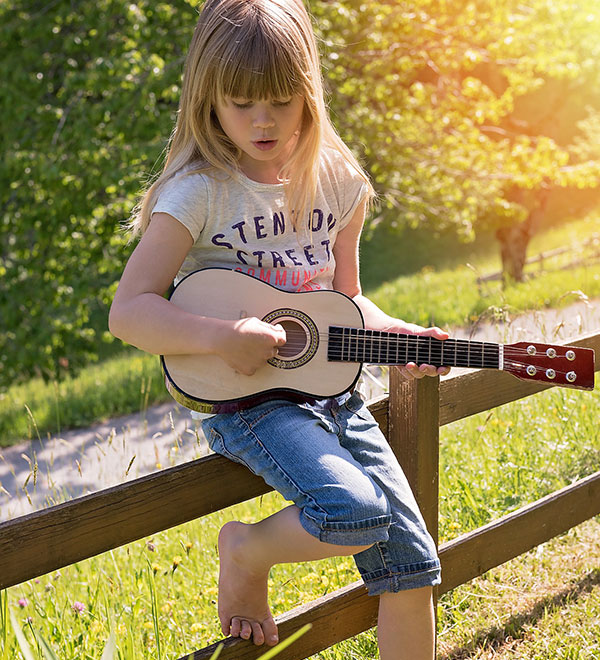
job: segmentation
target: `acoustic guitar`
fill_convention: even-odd
[[[240,375],[216,355],[176,355],[160,356],[167,388],[176,401],[193,410],[204,412],[225,412],[247,407],[261,401],[276,398],[306,400],[337,396],[352,389],[360,374],[362,363],[384,365],[425,364],[506,371],[521,379],[587,390],[594,388],[594,353],[592,349],[527,342],[504,344],[457,339],[439,340],[435,338],[365,329],[361,311],[349,297],[337,291],[325,290],[294,293],[284,292],[265,282],[240,272],[218,268],[208,268],[192,272],[178,283],[169,298],[175,305],[191,313],[231,320],[254,316],[265,322],[283,326],[287,339],[274,358],[252,376]]]

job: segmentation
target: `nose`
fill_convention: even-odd
[[[274,126],[274,119],[271,110],[270,104],[264,103],[257,103],[255,107],[255,113],[253,119],[253,124],[255,128],[268,128]]]

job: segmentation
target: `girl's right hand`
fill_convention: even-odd
[[[234,322],[222,337],[218,353],[223,360],[237,372],[244,375],[251,376],[277,354],[278,348],[286,344],[286,333],[281,325],[273,325],[266,323],[255,317],[248,317]]]

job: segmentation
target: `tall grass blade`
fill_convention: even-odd
[[[221,644],[220,644],[212,655],[210,659],[211,660],[217,660],[221,653],[225,645]],[[193,660],[193,655],[195,654],[191,653],[188,659],[189,660]]]
[[[7,609],[8,597],[6,590],[2,590],[0,593],[0,620],[2,635],[2,641],[3,657],[7,647],[8,619],[8,613]]]
[[[148,560],[147,571],[148,582],[151,598],[152,614],[155,636],[158,658],[158,660],[162,660],[161,646],[160,642],[159,627],[158,622],[159,614],[154,575],[150,562]]]
[[[116,648],[116,641],[115,636],[113,631],[111,631],[105,647],[102,654],[100,660],[113,660],[115,656]]]
[[[42,650],[46,660],[59,660],[58,656],[54,652],[47,641],[41,634],[34,631],[34,634],[39,645]]]
[[[15,634],[19,648],[25,660],[36,660],[26,639],[24,635],[21,627],[15,617],[14,612],[10,609],[10,618],[13,630]]]
[[[259,657],[258,660],[269,660],[274,657],[280,652],[292,644],[300,637],[310,630],[313,624],[308,623],[291,635],[286,639],[279,644],[268,651],[264,654]]]

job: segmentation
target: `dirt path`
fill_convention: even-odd
[[[166,403],[141,413],[120,417],[87,429],[68,431],[46,440],[26,442],[0,451],[0,521],[28,513],[37,509],[147,474],[156,470],[204,455],[208,450],[204,438],[185,409],[175,404]],[[504,343],[525,340],[562,343],[600,328],[600,301],[576,303],[564,309],[535,312],[502,322],[485,323],[472,330],[456,329],[451,336]],[[374,378],[367,381],[367,396],[376,396],[385,391],[386,383],[381,374],[374,372]],[[451,375],[455,377],[460,370],[455,369]]]

